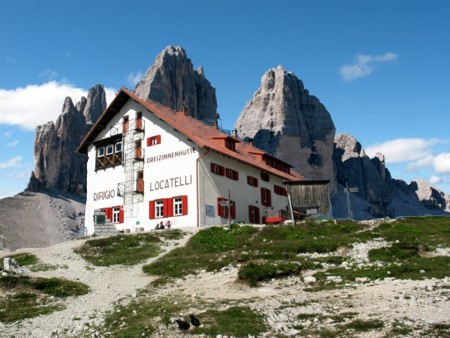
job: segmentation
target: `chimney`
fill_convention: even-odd
[[[181,107],[180,111],[184,113],[184,115],[189,116],[189,109],[186,105],[182,104]]]

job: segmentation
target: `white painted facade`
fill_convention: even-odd
[[[134,231],[154,229],[157,222],[170,220],[173,228],[180,228],[186,226],[200,226],[225,224],[230,220],[219,215],[219,198],[228,199],[228,195],[234,203],[235,213],[233,221],[250,223],[249,206],[259,208],[260,221],[267,210],[288,209],[288,197],[274,193],[274,185],[283,186],[283,178],[270,173],[268,182],[261,180],[262,169],[202,147],[192,141],[188,137],[160,118],[141,104],[129,99],[87,147],[88,163],[86,214],[86,235],[94,234],[94,211],[110,208],[121,208],[123,215],[119,223],[118,217],[111,217],[117,229]],[[143,161],[140,165],[143,173],[143,194],[139,194],[140,201],[133,205],[133,214],[125,209],[125,198],[119,195],[118,184],[127,180],[123,164],[96,170],[98,143],[116,136],[116,143],[120,142],[119,135],[122,131],[123,118],[127,116],[133,122],[138,112],[142,112],[143,130],[142,139]],[[170,216],[159,217],[155,213],[155,201],[171,199]],[[212,172],[211,164],[217,164],[226,169],[231,169],[238,173],[238,179],[231,179],[224,175],[218,175]],[[271,191],[271,206],[262,206],[261,187]],[[182,215],[174,215],[180,212],[181,208],[175,209],[174,204],[180,202],[181,196],[185,196],[182,202],[187,204]],[[160,144],[147,146],[147,140],[159,135]],[[247,175],[258,179],[257,188],[248,184]],[[137,180],[137,170],[132,175]],[[121,149],[123,154],[127,149]]]

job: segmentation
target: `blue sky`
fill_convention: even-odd
[[[223,128],[231,129],[243,107],[259,86],[262,75],[270,68],[282,65],[301,79],[310,93],[318,97],[330,113],[339,133],[349,133],[356,137],[371,157],[378,151],[384,152],[392,176],[408,181],[421,177],[450,194],[450,1],[362,0],[332,1],[319,0],[297,1],[242,0],[152,1],[86,1],[80,0],[36,1],[2,1],[0,7],[0,132],[3,142],[0,152],[0,198],[24,190],[33,166],[34,126],[58,118],[65,96],[70,95],[76,103],[94,84],[101,83],[107,88],[109,97],[122,86],[134,88],[135,79],[145,72],[160,51],[169,45],[181,45],[196,67],[203,66],[206,76],[216,89]]]

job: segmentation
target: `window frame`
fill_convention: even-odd
[[[173,216],[179,216],[183,215],[183,198],[180,196],[173,198]]]
[[[211,163],[211,171],[212,173],[220,176],[224,176],[225,168],[222,166],[215,163]]]
[[[114,150],[115,154],[119,153],[123,151],[123,147],[121,146],[123,146],[122,141],[117,141],[119,142],[116,142],[114,146]],[[119,145],[120,149],[118,151],[118,147]]]
[[[113,155],[114,153],[114,144],[110,143],[112,144],[109,144],[105,146],[105,150],[106,156]],[[109,153],[108,149],[112,150]]]
[[[258,187],[259,183],[257,178],[249,175],[247,177],[247,184],[254,187]]]
[[[158,200],[155,200],[154,203],[154,208],[155,208],[154,212],[155,218],[163,218],[164,216],[164,200],[162,199]]]
[[[226,174],[225,176],[230,179],[238,181],[239,179],[239,175],[237,171],[230,168],[226,168],[225,170]]]
[[[105,147],[103,146],[99,147],[97,149],[97,158],[101,158],[105,156]],[[101,154],[100,155],[100,150],[103,153]]]
[[[261,191],[261,203],[263,206],[270,207],[272,206],[271,191],[270,189],[264,188],[262,186]]]

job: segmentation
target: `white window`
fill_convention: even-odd
[[[99,158],[104,156],[104,147],[99,147],[97,150],[97,157],[99,157]]]
[[[114,145],[110,144],[106,146],[106,155],[111,155],[113,152],[113,146]]]
[[[118,207],[114,207],[113,210],[112,215],[113,221],[112,219],[113,223],[119,223],[120,221],[119,215],[120,213],[120,208]]]
[[[180,197],[176,197],[178,198],[174,198],[173,203],[174,208],[173,211],[175,216],[178,215],[182,215],[183,213],[182,202],[182,198]]]
[[[121,142],[117,142],[115,145],[115,153],[118,153],[122,151],[122,142],[120,141]]]
[[[157,200],[159,201],[155,201],[155,217],[162,217],[164,216],[163,209],[163,204],[164,206],[163,200]]]

